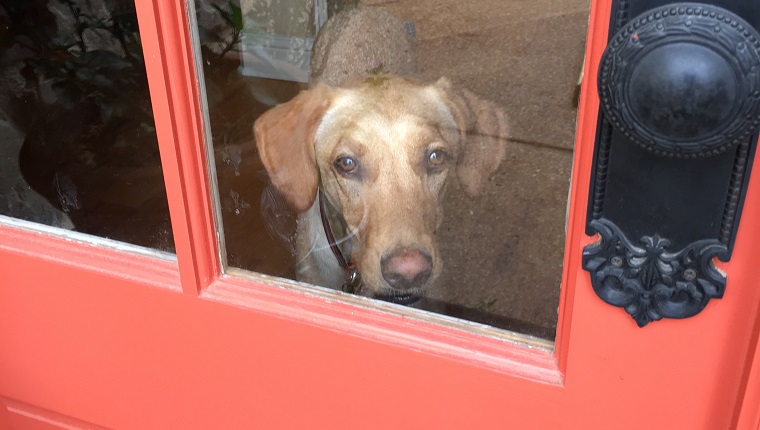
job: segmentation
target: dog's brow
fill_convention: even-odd
[[[315,132],[315,139],[321,139],[324,135],[325,131],[325,127],[333,121],[334,121],[335,116],[345,108],[350,107],[353,103],[352,97],[340,93],[335,96],[330,106],[325,113],[319,123]]]

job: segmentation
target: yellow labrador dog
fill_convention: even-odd
[[[466,194],[475,197],[498,167],[505,153],[507,129],[505,116],[499,108],[465,90],[455,90],[445,78],[431,84],[391,75],[381,75],[359,79],[337,87],[321,84],[268,111],[255,122],[254,130],[260,156],[273,184],[299,214],[296,243],[298,280],[337,289],[346,283],[347,272],[340,256],[359,271],[362,281],[358,293],[402,304],[412,304],[435,282],[441,272],[442,266],[435,235],[443,216],[441,203],[449,174],[455,173]],[[331,250],[330,230],[334,231],[341,252]]]

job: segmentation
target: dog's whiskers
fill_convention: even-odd
[[[296,266],[299,267],[311,254],[326,248],[318,246],[319,240],[322,238],[319,232],[314,231],[311,238],[310,242],[312,245],[308,251],[296,262]]]
[[[319,246],[318,244],[323,241],[321,240],[324,233],[320,231],[314,231],[311,240],[312,246],[304,256],[298,260],[296,264],[299,265],[313,253],[326,250],[330,250],[330,244]],[[368,213],[366,205],[363,203],[362,208],[363,212],[361,221],[355,229],[349,229],[348,233],[346,236],[335,241],[335,245],[339,245],[357,236],[359,231],[360,231],[367,225],[368,219]]]
[[[362,207],[363,211],[362,219],[356,229],[349,229],[348,234],[344,237],[335,241],[336,245],[339,245],[352,238],[357,236],[359,231],[360,231],[367,225],[367,221],[368,217],[367,216],[368,212],[365,203]]]

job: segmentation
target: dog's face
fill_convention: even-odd
[[[504,116],[499,109],[467,92],[456,93],[445,79],[429,86],[402,78],[381,76],[353,82],[338,88],[319,86],[264,114],[256,121],[255,132],[260,155],[273,183],[297,211],[304,212],[313,204],[320,184],[329,202],[341,213],[351,236],[351,258],[361,273],[363,284],[362,293],[404,304],[436,282],[442,267],[435,237],[443,216],[441,201],[448,177],[454,170],[468,195],[475,196],[496,169],[504,155],[506,132]]]

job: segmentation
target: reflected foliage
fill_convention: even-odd
[[[68,116],[67,111],[76,110],[95,113],[93,128],[114,128],[128,112],[135,117],[135,106],[144,127],[152,128],[152,114],[147,94],[144,65],[135,12],[133,7],[95,8],[85,9],[72,0],[54,0],[30,2],[22,0],[12,0],[0,4],[0,21],[6,30],[0,61],[4,64],[23,63],[20,73],[24,80],[23,92],[15,96],[12,108],[17,123],[38,126],[41,119],[30,112],[47,112],[45,123],[52,124]]]
[[[157,154],[157,144],[135,11],[132,3],[120,1],[106,1],[98,5],[70,0],[24,1],[25,0],[4,1],[0,7],[0,22],[5,29],[0,60],[7,74],[13,74],[8,69],[16,68],[20,81],[13,87],[3,109],[16,128],[26,136],[21,155],[22,170],[31,186],[67,211],[73,208],[63,203],[74,199],[59,187],[55,183],[73,175],[61,167],[74,159],[94,167],[108,153],[108,165],[143,165],[148,154]]]
[[[201,42],[202,57],[204,58],[204,68],[207,72],[215,69],[222,61],[226,54],[238,47],[241,41],[241,33],[244,27],[242,11],[238,1],[229,1],[225,4],[211,3],[207,5],[215,12],[209,19],[198,23],[198,30]],[[197,7],[204,8],[200,3]]]
[[[23,180],[31,189],[18,199],[27,199],[33,189],[71,220],[71,228],[78,231],[169,251],[173,248],[156,135],[134,2],[127,0],[7,0],[0,4],[0,75],[3,81],[0,102],[3,129],[19,140],[18,163]],[[44,217],[28,216],[22,218],[47,223]]]
[[[34,221],[169,251],[173,249],[168,209],[135,6],[132,0],[7,0],[0,3],[0,76],[3,82],[0,103],[2,126],[16,140],[2,153],[21,168],[0,170],[0,213]],[[243,21],[239,3],[229,2],[209,5],[215,25],[206,28],[203,49],[210,54],[208,65],[217,66],[239,44]],[[33,194],[41,195],[42,204],[33,199]]]

